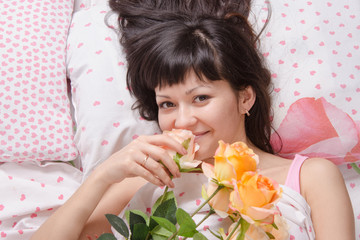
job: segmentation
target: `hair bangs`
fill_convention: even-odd
[[[169,86],[184,82],[188,73],[192,71],[196,74],[201,81],[210,80],[221,80],[217,53],[211,42],[207,37],[204,29],[198,25],[190,25],[183,21],[174,21],[173,25],[159,26],[161,30],[157,36],[157,40],[150,52],[148,52],[149,56],[147,60],[148,64],[147,77],[146,75],[148,89],[154,89],[157,87]]]

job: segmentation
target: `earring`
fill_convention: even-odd
[[[249,118],[250,115],[249,111],[246,109],[245,108],[245,113]]]

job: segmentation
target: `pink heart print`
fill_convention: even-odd
[[[0,162],[13,161],[72,160],[77,157],[77,151],[73,141],[73,123],[70,113],[70,103],[68,98],[65,60],[66,40],[73,8],[73,1],[56,1],[50,0],[36,1],[26,0],[28,1],[9,0],[0,2],[1,15],[0,28],[0,72],[1,76],[0,85],[0,105],[2,109],[0,113],[0,125],[1,143]]]

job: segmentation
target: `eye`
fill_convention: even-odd
[[[160,109],[167,109],[175,106],[174,105],[174,104],[170,102],[167,101],[165,102],[158,103],[160,104],[158,105]]]
[[[196,96],[194,99],[195,102],[202,102],[210,98],[209,96],[205,95],[198,95],[200,96]]]

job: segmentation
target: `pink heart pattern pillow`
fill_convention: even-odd
[[[70,113],[70,107],[67,89],[65,59],[66,40],[74,2],[70,0],[61,1],[47,0],[38,1],[32,0],[0,0],[0,86],[0,162],[59,160],[66,161],[75,159],[78,154],[73,139],[73,123]]]

